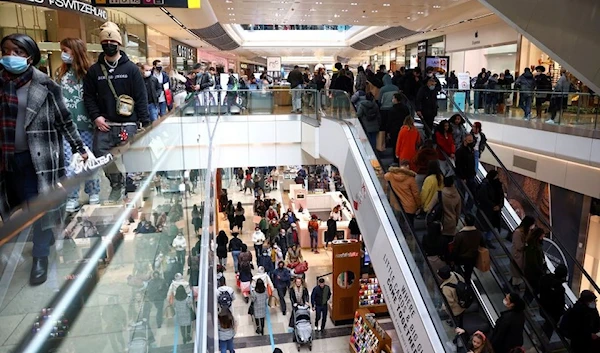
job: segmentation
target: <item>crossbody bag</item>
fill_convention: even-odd
[[[135,101],[131,96],[123,94],[118,96],[117,95],[111,80],[109,79],[107,71],[105,65],[100,65],[103,73],[105,76],[108,83],[110,89],[116,101],[116,114],[127,117],[132,115],[133,113]]]

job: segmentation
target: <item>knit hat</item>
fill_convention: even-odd
[[[584,301],[585,302],[593,301],[597,299],[596,295],[592,292],[588,290],[583,290],[580,295],[580,297],[579,299]]]
[[[450,267],[446,265],[438,270],[438,276],[444,280],[450,278],[451,272],[451,271]]]
[[[117,25],[111,22],[107,22],[100,27],[101,30],[100,35],[100,42],[111,40],[111,41],[115,41],[120,45],[122,45],[122,40],[121,36],[120,31]]]

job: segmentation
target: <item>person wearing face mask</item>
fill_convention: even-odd
[[[429,128],[428,134],[433,133],[433,125],[434,119],[437,114],[438,110],[437,98],[436,85],[436,79],[430,78],[427,82],[427,84],[421,87],[418,92],[415,103],[416,107],[417,114],[421,119]]]
[[[287,291],[288,287],[290,287],[291,281],[290,271],[286,268],[284,261],[279,261],[277,268],[273,272],[272,276],[274,285],[277,290],[283,315],[285,316],[287,307],[286,305],[285,298]]]
[[[435,90],[436,94],[441,91],[441,83],[435,74],[435,69],[432,67],[427,67],[426,70],[426,75],[424,79],[426,82],[431,79],[433,79],[435,82],[435,87],[434,92]]]
[[[62,97],[60,86],[34,67],[41,61],[41,54],[37,43],[30,37],[24,34],[12,34],[3,38],[0,43],[2,55],[0,62],[0,193],[0,214],[4,223],[8,221],[12,212],[20,205],[27,209],[27,203],[41,194],[52,190],[58,181],[65,176],[63,137],[67,140],[72,153],[80,153],[85,162],[87,157],[82,140]],[[32,225],[33,245],[31,252],[33,260],[30,278],[31,285],[38,285],[45,282],[47,277],[49,250],[54,241],[53,229],[58,228],[64,218],[62,205],[48,211]]]
[[[535,296],[539,293],[539,280],[547,271],[544,252],[542,247],[542,243],[545,236],[545,231],[541,228],[536,228],[528,234],[528,238],[526,238],[526,245],[524,251],[524,276],[532,289]],[[527,299],[530,299],[531,294],[527,290]]]
[[[65,38],[60,43],[62,64],[58,70],[56,80],[61,88],[65,104],[69,110],[83,142],[89,147],[93,147],[93,136],[94,126],[88,117],[83,101],[82,91],[83,80],[90,65],[85,42],[77,38]],[[89,204],[99,204],[100,182],[99,177],[96,175],[86,181],[84,189],[89,198]],[[79,198],[79,187],[68,196],[66,207],[66,212],[75,212],[80,209]],[[74,176],[74,171],[69,167],[70,165],[72,156],[71,149],[65,138],[63,145],[65,156],[65,164],[67,177]]]
[[[540,293],[539,302],[541,306],[539,315],[545,319],[542,328],[549,342],[554,331],[554,328],[552,323],[557,324],[564,311],[565,305],[565,290],[562,284],[567,281],[568,269],[564,264],[559,264],[555,269],[554,273],[548,273],[540,278]]]
[[[511,254],[514,260],[514,264],[511,264],[511,274],[512,278],[511,281],[513,285],[518,287],[523,281],[521,277],[521,274],[524,268],[524,251],[526,242],[525,240],[529,237],[529,233],[535,229],[535,219],[530,216],[525,216],[521,221],[520,225],[517,227],[510,237],[510,241],[512,241]]]
[[[148,112],[148,99],[145,85],[142,74],[138,68],[119,47],[123,44],[118,26],[111,22],[107,22],[101,26],[99,36],[103,51],[98,57],[98,61],[89,68],[83,82],[84,102],[89,118],[95,122],[95,141],[93,153],[97,156],[103,156],[111,152],[114,147],[127,143],[135,136],[139,124],[146,128],[150,123]],[[123,195],[125,180],[124,176],[113,162],[104,169],[112,189],[108,199],[113,202],[120,201]]]
[[[485,236],[487,247],[491,249],[495,249],[495,247],[492,243],[494,237],[493,232],[494,227],[500,234],[501,222],[501,212],[504,205],[504,194],[503,185],[496,170],[490,170],[480,185],[476,195],[479,210],[485,215],[489,222],[483,222],[481,230],[485,232]]]
[[[156,78],[160,85],[158,104],[159,110],[158,114],[162,117],[166,114],[169,102],[167,102],[167,94],[171,95],[170,94],[170,79],[167,73],[163,69],[162,62],[159,60],[154,60],[152,66],[152,76]]]
[[[475,143],[472,135],[467,135],[464,140],[462,146],[455,152],[455,171],[456,177],[462,180],[473,195],[476,190],[475,178],[476,174],[475,169],[475,156],[474,151]],[[467,197],[467,211],[470,211],[474,202],[471,197]]]
[[[149,117],[152,122],[158,119],[159,113],[159,97],[161,96],[162,88],[161,84],[156,77],[152,75],[152,69],[149,65],[137,64],[144,77],[144,81],[147,93],[148,101],[148,111]]]
[[[561,320],[560,328],[564,336],[571,339],[571,348],[573,353],[588,353],[600,351],[600,339],[597,334],[600,330],[600,317],[598,313],[596,302],[598,297],[590,290],[583,290],[579,298],[572,308],[568,310],[563,316]]]
[[[525,303],[518,293],[511,292],[504,297],[503,304],[508,310],[502,312],[500,316],[496,321],[494,329],[489,338],[491,344],[495,353],[507,353],[513,348],[518,347],[523,345],[523,336],[524,332],[525,316],[524,312],[525,308]]]

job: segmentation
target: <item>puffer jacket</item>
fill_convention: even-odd
[[[390,182],[393,190],[399,199],[405,212],[409,214],[415,214],[417,210],[421,207],[421,201],[417,184],[415,179],[416,173],[407,168],[399,167],[391,167],[388,172],[384,176],[385,180]],[[393,197],[392,206],[399,210],[398,205]]]
[[[392,78],[388,75],[384,75],[383,80],[384,86],[380,88],[378,99],[380,106],[380,110],[391,110],[393,104],[392,99],[395,93],[398,93],[399,91],[397,86],[393,85]]]
[[[456,229],[461,212],[461,207],[462,201],[458,192],[454,186],[450,187],[444,187],[442,190],[443,216],[443,225],[442,234],[448,236],[454,236],[456,233]],[[432,198],[428,208],[430,211],[438,201],[437,195]]]
[[[522,91],[526,92],[530,94],[534,91],[535,85],[535,81],[532,73],[530,72],[526,72],[519,76],[515,82],[515,88],[519,88],[520,91]]]

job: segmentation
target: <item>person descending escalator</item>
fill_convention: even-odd
[[[539,302],[541,306],[539,315],[545,319],[542,328],[548,340],[550,340],[554,331],[554,325],[558,324],[560,318],[563,314],[565,310],[565,290],[562,284],[567,281],[568,271],[567,267],[563,264],[559,264],[555,269],[555,273],[548,273],[540,278],[540,291]]]
[[[525,320],[525,303],[521,297],[516,293],[511,292],[504,297],[503,304],[508,310],[502,312],[500,316],[496,321],[494,329],[489,338],[491,344],[495,353],[509,353],[513,348],[522,346]]]
[[[416,100],[415,102],[417,114],[421,119],[423,123],[429,127],[429,131],[433,131],[434,125],[434,119],[437,115],[438,109],[437,97],[436,84],[436,79],[430,78],[425,86],[421,86],[417,94]]]
[[[488,248],[495,249],[495,247],[492,243],[494,237],[493,230],[496,229],[500,234],[501,226],[501,213],[504,206],[504,192],[502,183],[496,170],[490,170],[484,179],[481,183],[477,191],[476,197],[478,206],[480,211],[485,217],[489,223],[484,220],[482,223],[482,228],[485,232],[485,239]]]
[[[573,353],[595,353],[600,352],[600,337],[597,335],[600,330],[600,317],[596,306],[597,298],[595,294],[588,290],[583,290],[574,306],[568,310],[563,316],[559,324],[559,329],[563,335],[571,340],[571,346]]]

